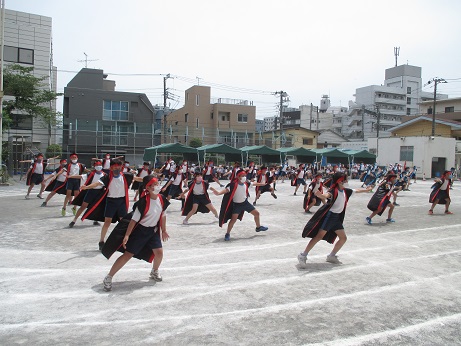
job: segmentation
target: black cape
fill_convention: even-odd
[[[233,205],[233,197],[235,193],[238,184],[237,180],[227,185],[226,188],[229,189],[229,193],[224,194],[221,205],[219,216],[219,226],[222,227],[227,221],[231,219],[232,215]],[[239,220],[242,220],[244,213],[245,212],[241,212],[238,217]],[[250,183],[246,182],[247,197],[248,195],[248,189]]]
[[[449,198],[450,184],[450,179],[446,189],[447,190],[441,190],[441,188],[445,180],[446,179],[442,179],[440,182],[436,182],[436,183],[432,185],[432,190],[429,199],[429,203],[434,203],[438,198],[438,203],[436,204],[442,204],[442,205],[446,204],[446,198]]]
[[[192,210],[193,204],[193,191],[195,184],[195,180],[189,183],[189,189],[188,194],[185,201],[184,206],[182,210],[182,216],[187,216],[188,213]],[[202,184],[204,192],[204,194],[209,203],[211,203],[209,196],[207,191],[209,186],[209,183],[203,180],[202,179]],[[196,213],[199,212],[204,213],[208,213],[211,211],[204,205],[199,203]]]
[[[133,207],[133,212],[128,213],[122,220],[120,220],[109,236],[104,245],[102,250],[102,254],[108,259],[117,251],[124,253],[126,251],[122,245],[127,229],[133,215],[134,210],[138,207],[142,217],[147,213],[147,205],[146,198],[149,198],[149,196],[143,196]],[[146,261],[150,263],[154,260],[154,255],[152,249],[146,244],[138,253],[133,255],[135,258]],[[159,195],[163,208],[163,212],[167,209],[170,203],[167,199]],[[136,230],[136,225],[133,231],[134,233]],[[157,224],[156,228],[160,226]]]
[[[320,208],[315,213],[305,226],[302,233],[302,237],[305,238],[306,237],[313,238],[317,235],[328,212],[330,210],[336,199],[338,194],[338,189],[335,187],[332,193],[334,195],[329,199],[327,203]],[[332,244],[333,244],[337,236],[335,232],[329,230],[322,239],[324,240]],[[348,199],[349,199],[353,192],[353,190],[347,188],[343,188],[346,194],[346,205],[342,213],[340,218],[341,222],[343,222],[345,214]]]
[[[382,208],[382,210],[377,214],[381,216],[385,210],[387,206],[391,196],[390,192],[392,187],[389,183],[385,182],[378,186],[378,187],[376,191],[372,197],[371,198],[367,206],[367,208],[371,211],[376,211]]]

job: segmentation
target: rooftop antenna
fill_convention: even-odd
[[[399,55],[400,47],[394,47],[395,63],[395,67],[397,67],[397,58]]]
[[[85,64],[85,68],[87,68],[88,64],[88,62],[97,61],[100,59],[96,59],[90,60],[88,59],[88,55],[84,52],[83,54],[85,55],[85,59],[83,60],[78,60],[78,62],[84,62]]]
[[[197,79],[197,83],[198,87],[200,84],[200,80],[204,78],[201,78],[197,76],[196,79]]]

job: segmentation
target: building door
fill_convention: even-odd
[[[446,158],[438,157],[433,157],[432,160],[431,177],[439,177],[442,175],[446,168]]]

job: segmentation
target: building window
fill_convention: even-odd
[[[400,161],[413,161],[414,146],[401,146],[400,149]]]
[[[248,115],[246,114],[238,114],[238,122],[245,123],[249,122],[248,121]]]
[[[411,104],[411,98],[407,97],[407,102],[405,103],[410,104]]]
[[[407,94],[411,94],[411,87],[407,87]]]
[[[212,112],[210,115],[212,120],[214,117],[214,113]]]
[[[186,124],[188,121],[188,113],[186,113],[185,116],[185,120],[184,120]]]
[[[445,107],[445,113],[449,113],[454,112],[454,106],[450,107]]]
[[[34,65],[34,50],[9,46],[4,45],[4,57],[5,61],[16,63],[30,64]]]
[[[411,110],[412,109],[408,108],[406,110],[406,115],[411,115]]]
[[[303,145],[313,145],[313,139],[311,138],[303,138]]]
[[[117,101],[103,100],[103,120],[122,121],[129,121],[129,109],[127,101]]]
[[[199,106],[200,100],[200,95],[196,95],[196,106]]]
[[[114,125],[103,125],[102,130],[103,130],[102,139],[102,145],[124,146],[128,146],[128,133],[134,130],[133,126],[121,125],[117,125],[117,127]]]
[[[197,118],[196,121],[196,127],[198,130],[199,126],[199,118]]]
[[[230,121],[230,113],[228,112],[219,112],[219,119],[221,119],[221,121]]]

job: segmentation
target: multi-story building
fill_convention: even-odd
[[[207,86],[199,86],[197,85],[190,88],[185,91],[185,102],[183,107],[170,113],[166,118],[164,125],[164,142],[177,142],[185,144],[189,144],[192,138],[198,138],[202,140],[203,145],[209,144],[222,143],[238,148],[245,146],[254,144],[256,108],[251,101],[221,98],[211,99],[211,88]]]
[[[84,68],[70,81],[64,89],[63,118],[64,136],[63,151],[69,154],[73,152],[78,153],[80,161],[88,163],[94,157],[102,157],[105,153],[109,153],[113,156],[123,155],[132,164],[141,164],[145,148],[161,144],[163,108],[153,106],[145,94],[141,93],[120,92],[115,90],[115,81],[109,80],[103,70]]]
[[[258,133],[263,132],[264,130],[264,120],[260,119],[255,119],[255,132]]]
[[[27,67],[33,67],[33,76],[44,79],[42,88],[56,92],[56,69],[53,65],[52,54],[52,21],[49,17],[5,9],[4,23],[0,23],[4,25],[4,50],[3,54],[5,65],[14,63]],[[3,140],[9,140],[9,169],[18,168],[18,161],[29,158],[31,152],[44,151],[51,144],[60,143],[63,132],[33,116],[18,113],[13,115],[12,123],[8,131],[3,136]],[[56,104],[53,102],[44,106],[50,107],[52,111],[56,112]],[[10,97],[5,96],[5,101]]]

